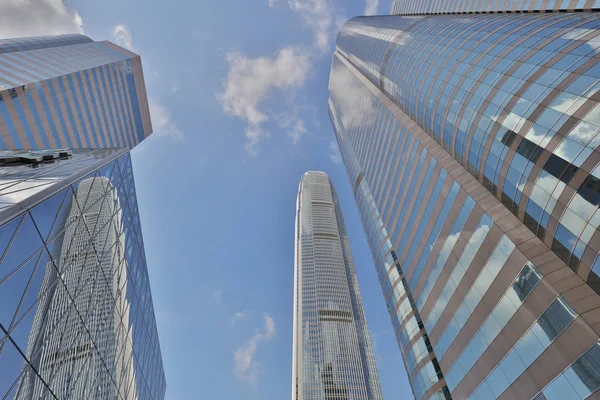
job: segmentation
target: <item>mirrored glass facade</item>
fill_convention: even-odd
[[[109,42],[95,42],[83,35],[55,36],[0,40],[0,398],[11,400],[53,399],[152,399],[161,400],[165,398],[166,384],[145,256],[131,160],[129,151],[152,132],[140,57]]]
[[[395,0],[392,6],[391,15],[410,15],[458,13],[491,13],[514,12],[552,12],[595,11],[600,10],[600,1],[596,0],[454,0],[450,1],[446,0]]]
[[[106,41],[96,42],[83,35],[63,35],[55,36],[0,40],[0,148],[9,149],[74,148],[132,148],[152,132],[141,61],[138,55]]]
[[[99,150],[73,150],[70,155],[37,163],[14,161],[0,165],[0,200],[10,203],[0,211],[0,326],[0,397],[7,399],[163,399],[165,391],[165,381],[149,285],[130,157],[126,150],[103,149]]]
[[[365,317],[353,260],[341,210],[335,189],[325,172],[307,172],[301,179],[297,201],[295,256],[294,309],[292,400],[383,400],[369,333]]]
[[[600,59],[595,41],[600,39],[600,13],[490,13],[486,14],[358,17],[347,22],[339,33],[331,70],[329,112],[416,399],[468,398],[479,399],[512,398],[543,399],[552,386],[575,390],[582,398],[597,391],[600,371],[575,379],[572,371],[591,371],[584,356],[600,339],[600,234],[597,222],[596,175],[600,168],[600,125],[593,120],[600,101]],[[464,12],[454,7],[478,7],[477,2],[396,1],[395,5],[444,6],[447,13]],[[520,2],[518,6],[506,1],[501,7],[563,7],[573,8],[582,2]],[[585,1],[585,10],[595,8]]]

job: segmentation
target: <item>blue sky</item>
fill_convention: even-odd
[[[338,25],[353,15],[390,12],[391,0],[294,0],[222,0],[212,1],[106,0],[100,1],[66,0],[3,0],[0,4],[0,37],[9,37],[82,31],[96,40],[112,40],[142,55],[155,133],[132,152],[147,258],[168,386],[167,399],[287,399],[291,394],[292,303],[295,198],[300,177],[307,170],[327,171],[338,190],[350,238],[368,322],[374,344],[385,399],[403,399],[411,396],[397,344],[344,168],[339,157],[327,111],[329,69]]]

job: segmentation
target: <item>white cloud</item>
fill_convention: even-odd
[[[305,124],[303,120],[297,120],[294,125],[292,129],[288,132],[288,136],[292,139],[293,144],[296,145],[298,144],[301,138],[307,131]]]
[[[379,336],[379,334],[373,331],[369,331],[370,335],[373,352],[375,356],[377,366],[380,370],[383,366],[384,362],[384,356],[378,352]]]
[[[239,322],[247,319],[253,314],[252,310],[245,309],[247,310],[236,312],[234,315],[231,319],[231,325],[234,325]]]
[[[366,0],[365,13],[365,15],[377,15],[378,13],[379,0]]]
[[[244,346],[237,349],[234,354],[234,373],[237,379],[241,381],[245,381],[256,387],[258,384],[260,368],[260,362],[256,360],[256,351],[260,343],[267,343],[273,340],[276,336],[275,322],[269,315],[265,315],[265,319],[263,328],[255,333]]]
[[[11,38],[31,36],[63,34],[68,33],[84,33],[82,19],[76,11],[69,11],[61,0],[0,0],[0,38]]]
[[[336,142],[337,141],[332,140],[329,145],[329,148],[330,152],[329,156],[331,160],[334,164],[338,164],[342,162],[342,157],[338,146]]]
[[[177,83],[171,83],[169,86],[171,90],[172,93],[176,93],[180,89],[180,85]]]
[[[122,47],[134,52],[138,52],[133,46],[132,41],[132,37],[131,33],[127,27],[122,24],[118,24],[113,27],[111,31],[112,36],[115,43]]]
[[[309,56],[296,47],[285,47],[274,58],[266,57],[250,58],[238,53],[230,53],[227,57],[230,68],[227,77],[222,81],[223,91],[216,96],[222,106],[224,112],[244,120],[247,124],[245,132],[247,140],[245,147],[247,153],[255,157],[258,153],[257,147],[261,140],[270,136],[260,125],[269,119],[265,113],[259,109],[260,105],[271,93],[273,89],[286,90],[300,87],[305,81],[311,68]]]
[[[178,128],[176,124],[172,119],[169,110],[152,99],[149,99],[149,107],[153,126],[154,134],[158,136],[163,136],[173,140],[182,140],[184,136],[183,132]]]
[[[221,289],[217,289],[213,294],[213,296],[217,304],[221,305],[222,303],[222,291]]]
[[[271,8],[275,7],[277,4],[278,0],[268,0],[268,6]]]
[[[334,9],[331,0],[288,0],[288,4],[291,10],[298,13],[301,17],[306,25],[313,30],[315,45],[320,51],[324,52],[329,48],[330,37],[333,33],[334,21]]]
[[[365,95],[365,91],[369,91],[365,87],[345,65],[337,65],[331,73],[330,87],[329,87],[332,97],[336,99],[336,107],[343,125],[345,129],[350,130],[354,128],[360,127],[365,123],[369,123],[371,116],[375,111],[375,99],[369,94]]]

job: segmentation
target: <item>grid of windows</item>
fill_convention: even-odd
[[[600,143],[599,97],[600,79],[600,60],[597,56],[600,40],[600,16],[596,13],[572,14],[494,14],[456,17],[430,16],[417,19],[397,16],[355,18],[345,25],[338,38],[338,53],[344,56],[367,78],[391,98],[398,106],[474,176],[514,214],[554,250],[558,256],[600,293],[600,258],[600,234],[596,233],[600,220],[598,188],[600,160],[595,150]]]
[[[373,121],[375,128],[370,127],[365,119],[362,126],[356,125],[337,111],[334,95],[329,101],[329,110],[351,181],[354,187],[357,203],[371,250],[375,259],[382,288],[386,297],[395,332],[403,355],[407,371],[411,377],[411,382],[414,395],[418,399],[434,396],[441,398],[449,397],[448,391],[440,381],[443,376],[436,359],[432,357],[432,347],[428,337],[423,332],[423,323],[412,297],[408,281],[403,275],[399,260],[394,252],[381,215],[374,201],[384,201],[386,182],[381,182],[381,188],[375,198],[364,180],[373,178],[373,170],[378,168],[375,163],[367,162],[370,170],[360,171],[361,157],[368,157],[366,152],[357,157],[349,141],[350,135],[341,135],[345,131],[344,120],[352,125],[353,131],[352,140],[364,140],[363,146],[379,147],[378,153],[382,152],[382,143],[389,143],[395,139],[383,138],[391,130],[397,130],[402,140],[412,145],[405,166],[398,165],[396,175],[413,182],[418,178],[411,176],[417,171],[422,169],[426,176],[432,176],[436,167],[424,149],[417,149],[419,146],[406,129],[399,127],[398,122],[390,113],[386,114],[383,107],[379,108],[383,122]],[[354,85],[347,75],[344,84],[356,89],[357,98],[347,100],[352,102],[367,98],[360,88]],[[437,182],[436,189],[439,193],[446,182],[447,173],[438,169],[436,173],[440,178]],[[448,197],[452,199],[449,204],[453,203],[459,187],[454,185],[453,195]],[[375,135],[379,139],[371,143],[363,136]],[[401,200],[397,199],[395,208],[402,208]],[[413,164],[413,171],[408,173],[406,166]],[[405,213],[415,205],[413,204],[404,208]],[[391,218],[391,213],[384,211],[387,219]],[[332,74],[332,85],[338,84]],[[410,181],[405,184],[414,188],[415,183],[411,186]],[[386,174],[391,179],[392,174]]]
[[[559,400],[564,399],[583,400],[600,388],[600,341],[591,347],[586,353],[568,368],[541,392],[546,400]],[[541,399],[542,397],[535,397],[535,400]]]
[[[499,301],[479,330],[475,333],[469,343],[446,375],[446,382],[452,391],[473,366],[521,306],[525,300],[541,280],[541,276],[533,264],[529,263],[525,266],[507,291]]]
[[[321,172],[307,172],[301,180],[297,202],[295,282],[294,366],[293,370],[294,400],[323,400],[345,398],[372,400],[382,399],[381,391],[372,347],[364,313],[354,266],[337,194],[327,175]]]
[[[392,6],[392,15],[399,15],[443,14],[480,13],[523,12],[578,11],[589,11],[600,8],[600,1],[596,0],[557,0],[553,1],[533,0],[477,0],[473,1],[461,0],[454,1],[434,0],[395,0]]]
[[[600,8],[600,1],[596,0],[554,0],[550,1],[536,0],[460,0],[453,1],[436,0],[395,0],[392,6],[391,14],[396,15],[446,14],[463,13],[526,12],[578,11],[588,11],[595,10]]]
[[[563,34],[563,48],[548,48],[545,57],[562,58],[578,46],[588,46],[585,54],[593,58],[590,40],[597,33],[577,29],[597,24],[596,16],[540,15],[486,15],[462,17],[367,17],[350,20],[341,31],[331,68],[329,112],[401,352],[416,399],[449,397],[451,391],[459,398],[479,395],[479,387],[498,385],[500,372],[493,372],[500,343],[520,348],[515,353],[523,363],[495,388],[498,394],[521,388],[528,369],[540,355],[556,354],[561,360],[582,355],[581,348],[568,355],[541,335],[528,358],[523,354],[538,324],[552,326],[552,318],[565,314],[554,304],[546,314],[544,309],[568,287],[584,288],[581,265],[563,263],[565,256],[551,250],[555,235],[533,235],[525,224],[524,208],[534,181],[550,160],[554,176],[573,175],[566,181],[578,187],[595,167],[587,158],[575,172],[566,159],[553,153],[560,144],[551,140],[545,148],[524,135],[520,127],[500,132],[480,126],[469,119],[454,125],[455,118],[446,118],[451,110],[462,120],[467,108],[478,111],[483,105],[469,103],[483,81],[466,79],[485,56],[488,63],[502,63],[505,72],[480,95],[481,104],[498,84],[522,73],[513,71],[525,63],[518,58],[530,47],[540,50]],[[519,96],[539,77],[531,75],[519,82],[513,80],[504,97]],[[491,158],[491,147],[504,163],[493,168],[491,179],[485,180],[481,161]],[[533,264],[538,254],[545,273],[572,277],[563,281],[556,278],[539,286],[543,276]],[[576,316],[577,312],[563,327],[560,321],[552,328],[556,339]],[[560,80],[571,75],[570,66],[558,64]],[[584,60],[578,76],[596,65],[594,60]],[[509,325],[526,338],[512,337],[503,329]],[[530,39],[524,49],[510,53],[522,38]],[[506,198],[511,183],[523,193]],[[471,369],[480,359],[489,371]],[[474,149],[472,158],[460,156],[463,144],[467,154]],[[545,94],[561,92],[562,86],[554,86]],[[567,310],[573,309],[563,297],[558,297]],[[457,142],[457,129],[467,132]],[[543,387],[529,388],[532,397]],[[589,182],[587,196],[591,198],[593,182]],[[553,372],[542,385],[549,383],[557,374]],[[524,301],[537,286],[532,301]],[[589,302],[596,302],[597,294],[591,292]],[[510,167],[519,174],[507,177]],[[477,71],[487,75],[493,67]],[[503,47],[497,44],[512,35]],[[464,97],[453,97],[461,89]],[[450,91],[441,97],[447,84]],[[561,136],[560,128],[552,138]],[[523,320],[521,313],[533,319]],[[551,102],[540,102],[543,108]]]
[[[561,334],[573,321],[578,315],[563,299],[558,297],[516,344],[469,398],[483,400],[498,398],[511,383],[551,344],[553,340]]]

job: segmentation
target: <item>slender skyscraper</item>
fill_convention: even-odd
[[[392,16],[357,17],[345,23],[338,37],[331,71],[329,111],[415,397],[468,399],[582,399],[590,395],[600,397],[600,256],[600,56],[600,16],[597,1],[482,1],[396,0]]]
[[[81,35],[0,40],[0,398],[13,400],[54,399],[133,400],[142,399],[163,400],[166,385],[147,269],[131,161],[129,150],[151,133],[151,128],[140,57],[109,42],[95,42]]]
[[[324,172],[307,172],[301,179],[297,201],[294,280],[294,312],[292,400],[383,400],[376,366],[352,257],[338,198],[333,185]]]

